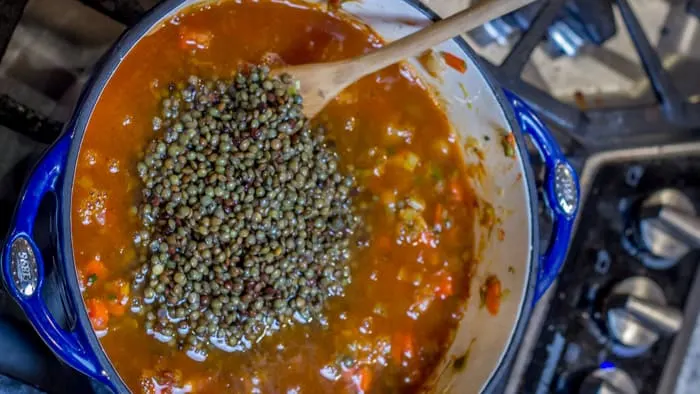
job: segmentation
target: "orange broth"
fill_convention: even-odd
[[[205,361],[191,360],[183,351],[148,336],[143,328],[144,314],[130,311],[130,298],[140,290],[131,287],[133,275],[141,264],[132,238],[140,226],[133,209],[140,203],[140,185],[135,167],[145,146],[154,136],[152,121],[171,81],[183,81],[190,75],[229,78],[240,66],[278,59],[290,64],[337,60],[361,54],[382,45],[382,40],[366,27],[330,11],[294,3],[244,0],[192,9],[167,22],[139,42],[123,60],[106,87],[92,115],[81,148],[73,191],[72,231],[76,262],[89,316],[105,350],[121,377],[134,392],[245,392],[312,393],[409,392],[423,386],[448,348],[468,296],[474,241],[475,196],[468,184],[462,153],[446,117],[428,91],[405,65],[391,66],[354,84],[333,101],[313,122],[325,124],[328,138],[334,141],[344,168],[356,175],[359,190],[353,201],[365,226],[351,252],[352,281],[343,297],[332,297],[326,306],[327,325],[317,322],[289,327],[263,339],[247,351],[228,353],[212,347]]]

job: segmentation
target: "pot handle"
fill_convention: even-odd
[[[521,130],[525,135],[529,136],[532,143],[538,150],[544,162],[545,172],[545,178],[543,188],[545,205],[550,212],[553,222],[552,236],[546,250],[540,257],[535,291],[534,302],[538,301],[554,281],[564,263],[570,240],[574,221],[579,206],[580,191],[577,175],[547,128],[521,99],[511,92],[506,90],[505,94],[512,107]]]
[[[41,201],[48,193],[55,194],[66,165],[66,160],[72,139],[70,133],[64,133],[44,155],[35,167],[23,189],[8,237],[2,252],[2,273],[5,285],[9,293],[19,305],[41,338],[58,357],[75,369],[107,385],[112,386],[96,355],[89,344],[84,328],[79,322],[69,331],[62,329],[48,309],[41,296],[45,272],[43,257],[33,238],[34,225]],[[61,258],[59,252],[55,258]]]

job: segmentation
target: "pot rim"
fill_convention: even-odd
[[[65,126],[64,133],[69,133],[71,141],[59,196],[59,219],[58,252],[61,256],[69,298],[73,304],[75,316],[84,330],[91,349],[100,349],[95,353],[105,374],[119,392],[131,391],[121,378],[105,351],[91,326],[79,286],[75,264],[71,231],[72,195],[76,165],[84,135],[95,107],[111,77],[130,50],[161,21],[163,17],[181,5],[184,0],[165,0],[151,9],[133,26],[126,29],[115,43],[105,54],[98,63],[84,87],[70,121]],[[480,58],[469,46],[461,35],[452,39],[464,54],[472,61],[494,95],[515,137],[527,190],[529,202],[529,220],[531,239],[531,245],[523,297],[519,308],[517,320],[496,367],[481,387],[481,392],[491,392],[497,384],[503,381],[516,354],[532,313],[539,258],[538,217],[536,207],[538,200],[531,166],[523,162],[528,156],[524,138],[511,106],[506,98],[504,93]],[[438,14],[419,0],[395,0],[404,2],[411,6],[433,22],[442,19]],[[69,266],[74,267],[71,272]]]

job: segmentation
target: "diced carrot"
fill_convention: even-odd
[[[353,378],[355,382],[360,393],[365,393],[369,391],[372,380],[372,372],[366,366],[359,369],[357,373]]]
[[[93,259],[85,266],[84,273],[88,279],[89,282],[94,282],[95,280],[102,279],[106,278],[107,274],[107,270],[105,264],[99,260]]]
[[[467,65],[464,59],[458,57],[449,52],[441,51],[441,54],[446,64],[457,71],[464,74],[467,70]]]
[[[121,316],[125,313],[126,309],[126,305],[121,303],[121,300],[115,297],[112,297],[107,304],[107,306],[108,312],[112,315],[117,316]]]
[[[408,358],[412,358],[414,355],[414,341],[412,336],[407,333],[397,332],[394,336],[392,344],[391,352],[392,356],[397,363],[401,363],[404,357]]]
[[[435,210],[434,219],[434,225],[439,225],[442,223],[443,215],[443,208],[442,204],[438,203],[436,206]]]
[[[438,279],[439,277],[438,284],[436,290],[437,293],[440,298],[443,299],[453,294],[452,277],[445,271],[442,270],[437,273]]]
[[[109,312],[104,302],[98,299],[87,299],[86,304],[89,318],[94,329],[97,330],[102,330],[106,329],[108,324],[109,318]]]
[[[487,309],[492,315],[496,315],[499,311],[502,292],[501,283],[499,279],[495,276],[491,276],[487,279],[486,284],[485,304]]]

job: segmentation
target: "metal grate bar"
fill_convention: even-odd
[[[697,138],[700,119],[696,114],[700,114],[700,103],[686,103],[684,111],[688,116],[683,117],[680,122],[669,122],[664,109],[661,105],[591,110],[587,111],[589,121],[585,126],[586,144],[591,147],[604,145],[607,149],[611,145],[629,143],[631,136],[636,141],[648,141],[654,137],[667,138],[669,133],[680,133],[685,132],[690,136]]]
[[[520,75],[532,52],[542,39],[550,26],[555,19],[562,8],[565,0],[546,0],[537,13],[537,15],[528,29],[520,38],[513,47],[511,51],[504,60],[500,67],[509,75]]]
[[[662,105],[664,110],[670,119],[674,119],[682,117],[683,113],[683,105],[684,99],[673,84],[670,77],[664,68],[657,53],[650,43],[637,18],[630,6],[627,0],[617,0],[617,4],[625,24],[639,56],[644,69],[650,81],[656,95]]]
[[[573,0],[566,6],[571,10],[578,15],[578,19],[582,22],[589,37],[593,42],[599,45],[603,43],[610,38],[615,35],[616,31],[615,19],[611,2],[608,0]]]
[[[59,135],[63,127],[61,123],[46,118],[18,102],[6,95],[0,95],[0,125],[4,126],[8,128],[24,135],[38,142],[49,144],[53,142]]]
[[[545,120],[561,128],[568,134],[571,139],[578,141],[582,141],[585,136],[581,132],[585,127],[587,119],[584,113],[578,109],[566,103],[559,101],[544,91],[520,79],[516,79],[506,80],[500,79],[504,87],[512,91],[524,100]]]
[[[15,28],[22,16],[28,0],[0,0],[0,61],[4,55]]]
[[[135,24],[143,15],[147,11],[142,5],[139,0],[80,0],[80,2],[94,9],[118,22],[128,26]]]

